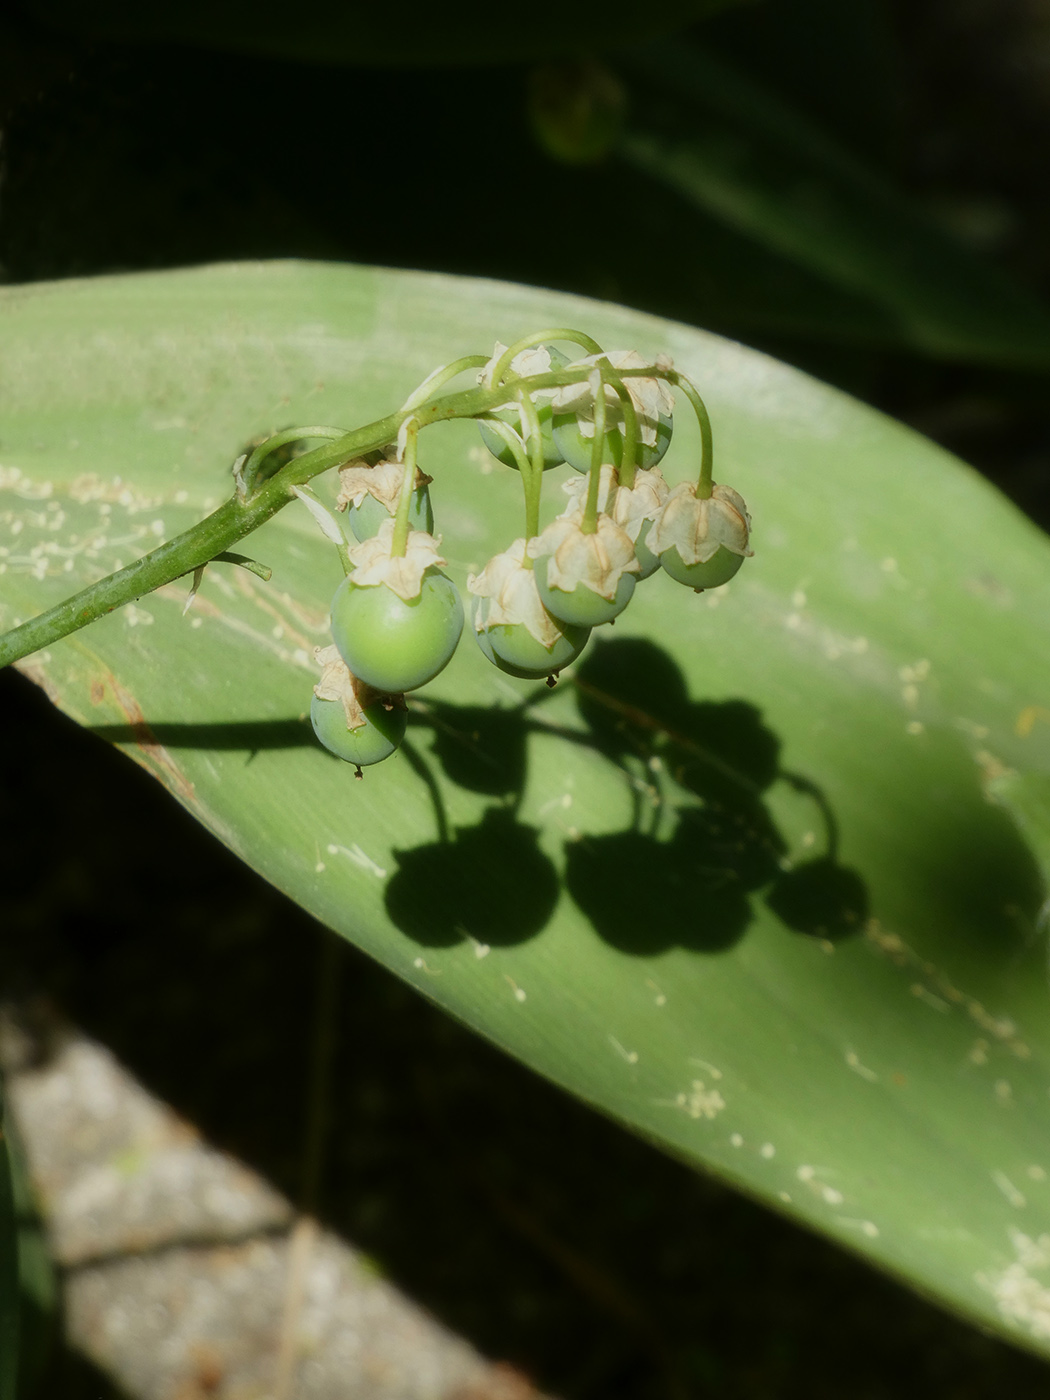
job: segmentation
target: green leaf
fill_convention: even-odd
[[[1050,770],[1045,664],[1050,638],[1050,551],[1043,535],[971,471],[917,435],[775,361],[698,331],[612,306],[512,286],[341,265],[256,264],[4,289],[0,354],[0,620],[6,627],[191,523],[229,491],[229,465],[251,437],[299,422],[358,424],[392,409],[433,366],[543,325],[576,324],[608,346],[667,352],[701,385],[715,425],[716,477],[743,493],[755,517],[755,556],[726,590],[696,596],[658,573],[552,693],[509,680],[487,665],[470,637],[412,709],[408,748],[360,781],[313,742],[305,718],[339,563],[304,508],[290,506],[250,542],[273,579],[213,565],[188,616],[182,582],[143,599],[25,665],[62,708],[131,754],[252,866],[432,1000],[543,1074],[654,1142],[833,1238],[961,1313],[1044,1354],[1050,1352],[1050,1158],[1044,1134],[1050,1055],[1042,926],[1050,830],[1001,794],[1004,779],[1045,783]],[[451,575],[459,583],[520,530],[518,476],[494,466],[469,423],[428,429],[420,446]],[[666,467],[672,480],[694,475],[699,437],[683,407]]]
[[[945,234],[876,169],[867,165],[815,121],[757,79],[713,51],[678,39],[642,48],[623,61],[640,83],[635,119],[623,138],[619,154],[631,167],[672,188],[700,210],[745,237],[740,256],[747,256],[751,241],[828,283],[843,299],[841,317],[855,321],[858,338],[901,344],[935,357],[1044,371],[1050,364],[1050,311],[1028,290]],[[871,325],[856,313],[855,302],[871,307]]]

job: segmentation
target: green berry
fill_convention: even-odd
[[[544,453],[544,471],[558,466],[565,460],[553,442],[552,431],[552,408],[549,398],[541,398],[536,404]],[[510,449],[498,434],[482,419],[478,424],[483,442],[490,452],[503,464],[518,469],[518,463]],[[497,410],[493,415],[520,433],[521,418],[516,407]],[[548,351],[551,370],[559,370],[568,363],[568,357],[555,347],[549,345],[538,348]]]
[[[536,639],[524,623],[494,625],[474,634],[480,648],[485,656],[502,671],[521,679],[542,679],[558,672],[577,658],[584,649],[590,634],[590,628],[564,624],[557,639],[549,649]],[[479,600],[475,599],[473,607],[476,615]]]
[[[574,412],[557,414],[553,418],[552,436],[554,445],[564,461],[581,474],[590,471],[594,435],[587,437],[581,432],[577,416]],[[661,413],[657,425],[657,442],[651,446],[638,442],[635,465],[640,468],[650,468],[661,460],[670,444],[672,432],[672,418]],[[606,433],[602,461],[620,467],[623,451],[623,435],[620,427],[611,427]]]
[[[627,605],[633,595],[637,575],[624,572],[620,577],[615,596],[611,601],[580,582],[570,592],[547,584],[547,556],[540,556],[535,562],[537,589],[545,608],[560,623],[588,629],[613,620]]]
[[[697,590],[713,588],[723,585],[735,576],[744,561],[744,556],[729,550],[723,544],[708,561],[688,565],[683,561],[677,547],[671,546],[659,556],[662,567],[673,579]]]
[[[635,577],[637,582],[651,577],[661,566],[660,556],[656,555],[649,547],[646,540],[652,524],[652,520],[644,520],[635,545],[635,553],[640,565],[640,571]]]
[[[342,701],[321,699],[314,694],[311,705],[311,721],[315,734],[322,745],[335,756],[360,768],[383,761],[397,749],[405,736],[408,712],[401,706],[386,707],[379,696],[363,710],[366,723],[352,729],[347,728],[346,714]]]
[[[423,574],[419,595],[406,601],[385,584],[355,586],[352,575],[342,581],[334,594],[331,609],[333,640],[350,671],[362,681],[385,693],[396,694],[416,689],[431,680],[447,665],[455,650],[462,628],[463,610],[458,591],[450,579],[436,568]]]
[[[351,505],[348,510],[348,521],[358,542],[375,536],[383,522],[393,517],[381,500],[369,493],[363,496],[359,505]],[[414,491],[410,505],[409,529],[433,533],[434,517],[428,489],[425,484]]]

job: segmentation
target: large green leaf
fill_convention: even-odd
[[[700,383],[715,421],[717,477],[742,491],[754,512],[756,556],[725,591],[697,596],[656,575],[570,679],[542,697],[490,669],[469,637],[414,711],[408,750],[359,781],[313,744],[303,720],[338,564],[304,510],[287,509],[250,542],[273,581],[213,567],[188,617],[183,585],[169,587],[34,658],[27,667],[68,713],[118,742],[250,864],[409,983],[528,1064],[647,1137],[832,1237],[969,1316],[1043,1352],[1050,1350],[1050,1158],[1045,1139],[1050,1053],[1041,924],[1050,837],[1045,788],[1050,761],[1044,662],[1050,640],[1050,552],[1042,535],[972,472],[918,436],[792,370],[729,342],[607,305],[492,283],[330,265],[262,264],[5,289],[0,304],[1,618],[8,626],[190,523],[228,491],[228,464],[251,435],[299,422],[360,423],[390,410],[433,365],[544,324],[578,324],[608,345],[667,351]],[[518,531],[516,478],[492,467],[468,423],[433,428],[422,443],[451,574],[460,581]],[[672,478],[694,473],[697,436],[682,413],[667,467]]]

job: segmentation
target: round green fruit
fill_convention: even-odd
[[[549,399],[536,403],[544,455],[544,471],[563,464],[564,459],[552,439],[552,409]],[[479,420],[478,424],[483,442],[493,456],[503,464],[518,469],[518,463],[513,453],[500,436],[484,420]],[[499,409],[492,415],[511,426],[515,431],[520,431],[521,418],[516,408]],[[568,358],[555,347],[549,345],[540,348],[546,349],[550,357],[551,370],[562,369],[568,362]]]
[[[583,436],[575,412],[555,415],[552,421],[552,436],[554,445],[564,461],[581,474],[590,471],[593,437]],[[661,460],[670,444],[672,433],[672,418],[661,413],[657,426],[657,441],[654,446],[638,443],[636,467],[649,469]],[[619,427],[613,427],[606,432],[603,462],[620,467],[623,451],[623,435]]]
[[[382,502],[370,493],[366,493],[359,505],[349,507],[348,520],[357,541],[363,541],[376,535],[382,522],[393,517]],[[433,533],[434,517],[428,489],[425,485],[418,488],[413,494],[410,506],[409,519],[409,529]]]
[[[535,560],[536,584],[543,606],[559,623],[589,628],[611,621],[625,609],[634,593],[637,576],[630,572],[621,575],[614,599],[610,601],[582,583],[570,591],[547,585],[547,556],[541,556]]]
[[[358,767],[363,767],[383,761],[395,751],[403,740],[407,723],[407,711],[400,707],[386,708],[379,698],[364,709],[365,725],[348,729],[343,704],[337,700],[323,700],[314,695],[310,711],[312,727],[320,743],[335,756]]]
[[[713,588],[723,585],[735,576],[744,561],[744,556],[734,553],[723,546],[706,562],[687,565],[682,559],[677,547],[671,546],[660,555],[660,562],[664,570],[675,580],[697,590]]]
[[[416,689],[431,680],[447,665],[455,650],[462,630],[463,610],[458,591],[450,579],[436,569],[424,574],[419,595],[407,602],[383,583],[360,587],[354,585],[352,574],[339,585],[332,600],[331,611],[333,640],[349,670],[362,681],[383,693],[396,694]]]
[[[551,649],[547,649],[537,640],[523,623],[513,624],[500,624],[475,633],[480,649],[487,658],[500,669],[516,678],[539,680],[556,673],[576,659],[584,649],[590,634],[589,628],[563,624],[561,633]]]
[[[640,566],[640,571],[635,577],[639,582],[648,578],[658,571],[661,565],[660,556],[656,555],[649,547],[647,543],[647,537],[652,524],[652,520],[644,520],[635,545],[635,553]]]

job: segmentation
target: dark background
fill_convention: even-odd
[[[993,357],[935,358],[806,266],[775,253],[619,160],[614,108],[601,117],[602,92],[620,93],[628,121],[656,97],[615,49],[593,68],[536,73],[526,64],[408,70],[323,66],[189,45],[126,42],[52,29],[15,7],[0,10],[0,261],[4,280],[18,282],[245,257],[322,257],[501,277],[606,297],[730,334],[804,367],[914,425],[975,464],[1043,525],[1050,524],[1050,402],[1043,373]],[[972,1400],[1043,1395],[1048,1375],[1039,1363],[946,1317],[846,1255],[667,1160],[488,1049],[348,947],[339,952],[340,1023],[321,1213],[413,1295],[493,1357],[507,1360],[564,1400],[927,1396]],[[0,673],[0,990],[43,1015],[66,1014],[111,1046],[136,1074],[218,1142],[297,1193],[320,930],[195,826],[149,779],[63,719],[18,675]],[[758,0],[698,24],[691,36],[836,136],[948,240],[1006,271],[1038,306],[1050,290],[1050,10],[1038,0],[907,0],[839,6],[822,0]],[[568,164],[534,94],[596,89],[598,138]],[[73,1357],[56,1357],[46,1400],[94,1400],[108,1385]]]

